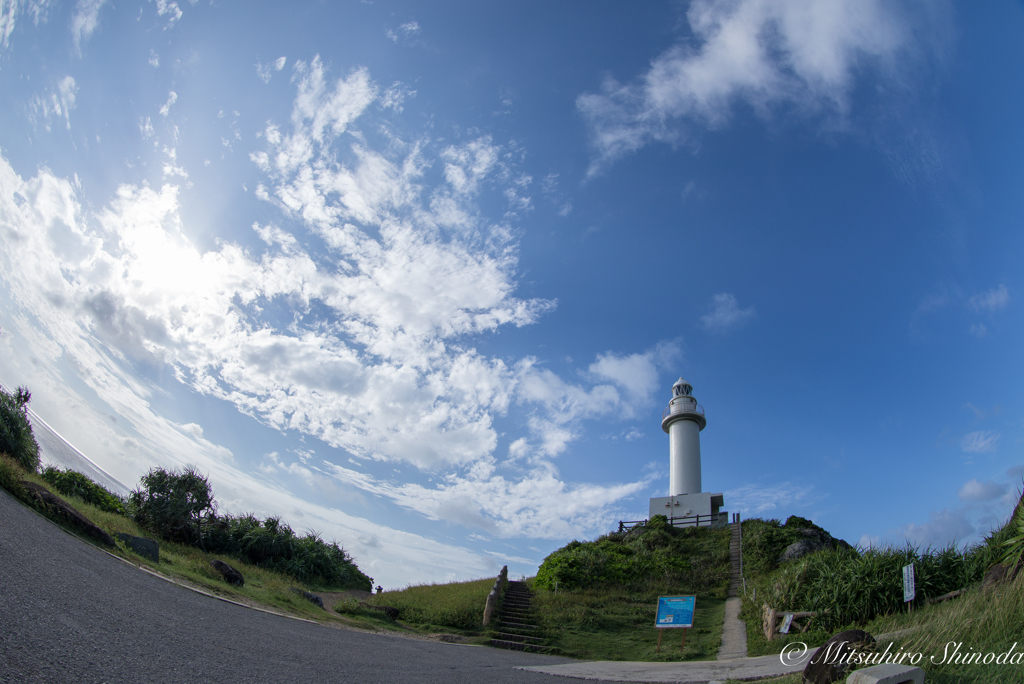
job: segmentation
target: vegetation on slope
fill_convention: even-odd
[[[730,574],[729,529],[724,527],[676,528],[669,525],[666,516],[656,516],[646,523],[624,531],[607,534],[592,542],[573,541],[546,557],[532,585],[535,592],[534,605],[538,620],[554,651],[570,656],[591,659],[657,661],[714,658],[719,648]],[[685,651],[678,647],[683,634],[671,629],[658,653],[658,631],[654,626],[659,595],[694,595],[698,597],[694,628],[687,630]]]
[[[605,535],[592,542],[573,541],[549,555],[540,566],[535,583],[535,588],[554,590],[556,581],[560,592],[592,588],[609,587],[636,590],[667,590],[725,599],[729,581],[729,529],[723,527],[679,528],[670,526],[666,517],[659,514],[647,522],[624,531]]]
[[[20,387],[12,394],[0,388],[0,454],[7,454],[25,470],[34,474],[39,468],[39,448],[33,435],[28,415],[28,405],[31,400],[31,394],[27,388]]]
[[[366,606],[387,607],[395,609],[398,614],[397,619],[427,630],[441,628],[458,630],[468,633],[480,633],[484,604],[495,581],[492,577],[470,581],[410,586],[402,590],[388,591],[368,597],[364,604],[354,599],[336,605],[335,610],[343,614],[354,614],[373,615],[376,611],[371,607],[368,611]]]
[[[744,522],[744,566],[748,589],[740,616],[747,622],[748,651],[751,656],[778,652],[789,642],[821,643],[834,633],[846,628],[862,627],[877,618],[907,610],[903,600],[902,567],[914,563],[916,591],[914,610],[921,608],[931,599],[978,584],[992,565],[1007,558],[1015,559],[1020,546],[1014,545],[1014,520],[1024,516],[1018,503],[1017,513],[1002,529],[995,531],[979,544],[963,549],[950,546],[938,549],[897,548],[889,547],[862,549],[832,548],[819,551],[795,560],[780,562],[782,542],[771,530],[779,528],[778,521],[749,520]],[[763,636],[762,621],[765,604],[780,612],[817,611],[808,632],[787,635],[768,643]]]
[[[230,557],[266,570],[286,574],[315,588],[371,590],[373,580],[360,571],[351,557],[335,542],[327,543],[313,530],[300,537],[277,516],[261,520],[252,515],[217,515],[217,505],[208,479],[194,468],[179,470],[153,469],[141,478],[139,487],[124,499],[110,492],[81,473],[49,467],[38,478],[39,452],[26,411],[32,395],[25,387],[12,394],[0,389],[0,486],[31,506],[35,504],[22,483],[26,478],[44,485],[77,502],[79,510],[84,505],[92,511],[91,520],[98,511],[105,515],[106,524],[99,525],[109,531],[124,531],[110,524],[117,518],[128,518],[139,528],[130,533],[139,536],[159,536],[162,540]]]

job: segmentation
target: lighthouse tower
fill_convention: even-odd
[[[694,388],[681,377],[672,387],[672,399],[663,414],[662,429],[669,434],[670,460],[669,497],[701,492],[701,472],[700,433],[707,425],[703,407],[696,400],[692,394]]]
[[[672,397],[662,416],[662,428],[669,436],[670,458],[669,481],[669,497],[651,498],[650,503],[650,516],[666,515],[674,526],[698,526],[728,524],[728,514],[720,510],[725,503],[722,493],[706,493],[702,491],[700,433],[707,425],[704,409],[693,396],[693,387],[681,377],[672,387]]]

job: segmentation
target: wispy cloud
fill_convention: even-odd
[[[649,70],[633,83],[623,84],[608,78],[599,93],[582,94],[577,100],[578,109],[589,122],[596,156],[587,174],[593,175],[618,158],[655,141],[674,143],[685,140],[692,127],[720,128],[727,122],[734,107],[743,103],[765,117],[780,109],[845,116],[858,71],[874,66],[890,72],[910,47],[912,33],[898,7],[877,0],[697,0],[691,4],[686,16],[693,39],[656,56]]]
[[[68,75],[60,81],[55,89],[33,98],[29,104],[29,117],[34,125],[42,124],[47,131],[51,130],[51,119],[64,120],[66,129],[70,131],[70,111],[75,108],[78,87],[74,78]]]
[[[171,108],[174,104],[178,97],[176,91],[169,91],[168,98],[164,105],[160,106],[159,113],[164,117],[168,116]]]
[[[398,42],[401,39],[408,39],[420,33],[420,27],[417,21],[409,21],[401,25],[395,30],[390,29],[386,31],[386,36],[394,42]]]
[[[0,49],[6,49],[10,44],[9,40],[20,14],[32,14],[33,23],[38,25],[41,21],[45,21],[46,14],[50,0],[0,0]]]
[[[269,83],[270,80],[274,72],[279,72],[283,69],[287,62],[287,58],[285,56],[281,56],[269,64],[257,63],[256,66],[257,74],[264,83]]]
[[[106,4],[106,0],[78,0],[71,23],[71,31],[76,52],[81,55],[81,44],[91,36],[98,24],[98,17],[100,9]]]
[[[1009,304],[1010,298],[1008,288],[1003,284],[986,292],[974,295],[968,301],[968,306],[972,309],[978,312],[993,312],[1004,308]]]
[[[709,332],[716,333],[724,333],[742,326],[755,315],[754,307],[743,308],[739,306],[735,295],[728,293],[720,293],[713,296],[711,302],[711,311],[701,317],[700,322],[702,328]]]
[[[1000,435],[998,432],[986,431],[974,431],[964,436],[960,443],[962,451],[966,453],[986,453],[995,452],[997,448]]]
[[[824,497],[810,486],[801,486],[787,481],[768,485],[750,484],[724,492],[724,496],[731,510],[742,512],[745,517],[757,516],[779,512],[793,513],[820,500]]]

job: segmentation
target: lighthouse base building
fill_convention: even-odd
[[[722,510],[724,503],[723,493],[702,492],[700,442],[699,433],[707,426],[703,407],[697,403],[690,384],[681,378],[672,387],[673,396],[663,415],[662,428],[670,437],[670,478],[669,496],[651,498],[649,516],[665,515],[673,526],[707,526],[728,524],[728,513]]]

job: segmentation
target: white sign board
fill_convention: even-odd
[[[910,564],[903,567],[903,580],[904,602],[908,602],[913,601],[916,595],[915,583],[914,564]]]
[[[788,634],[793,621],[794,617],[793,613],[786,613],[782,624],[779,631],[782,634]]]

